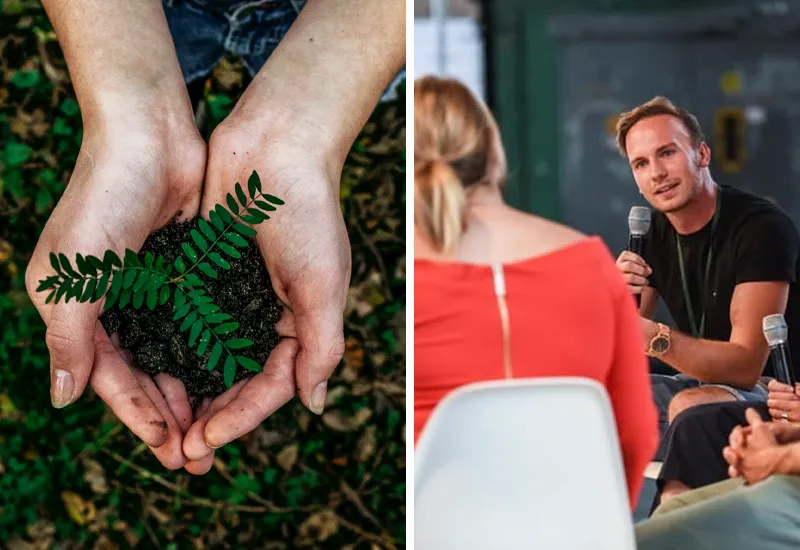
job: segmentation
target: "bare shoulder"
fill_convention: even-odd
[[[568,247],[586,239],[587,235],[569,226],[514,209],[513,218],[521,233],[528,236],[531,243],[539,254],[543,254]]]

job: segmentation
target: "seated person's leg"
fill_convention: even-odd
[[[721,403],[725,402],[738,401],[737,397],[732,393],[723,388],[715,386],[702,386],[700,387],[692,388],[682,391],[674,396],[669,405],[668,410],[668,422],[670,423],[682,412],[690,408],[701,405],[712,403]]]
[[[756,409],[766,421],[770,419],[766,403],[758,401],[737,402],[705,404],[687,409],[677,415],[673,420],[665,436],[664,461],[658,481],[662,502],[689,489],[701,487],[728,479],[728,465],[722,455],[722,449],[728,444],[729,436],[734,427],[738,425],[745,425],[745,410],[749,407]]]
[[[668,413],[670,403],[676,394],[688,389],[698,386],[699,382],[683,375],[675,375],[651,374],[650,377],[654,400],[659,414],[659,430],[662,440],[669,424]]]
[[[774,476],[761,483],[735,490],[724,495],[691,505],[641,522],[636,526],[637,546],[638,550],[683,550],[693,548],[737,550],[786,550],[800,548],[800,516],[797,512],[800,498],[800,476]],[[700,490],[712,491],[711,487]]]

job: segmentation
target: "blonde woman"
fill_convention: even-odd
[[[633,301],[607,247],[598,237],[587,237],[567,227],[512,208],[503,201],[501,187],[506,176],[506,161],[496,122],[486,107],[463,85],[455,80],[428,77],[415,81],[415,441],[435,406],[448,392],[464,384],[493,379],[547,376],[579,376],[597,380],[607,387],[614,410],[623,453],[631,505],[636,504],[645,468],[657,445],[657,418],[650,388],[639,319]]]

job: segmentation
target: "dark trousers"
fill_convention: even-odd
[[[754,408],[766,420],[770,420],[767,404],[762,401],[742,401],[744,402],[714,403],[697,406],[684,411],[677,416],[667,430],[662,445],[664,452],[664,461],[658,481],[659,492],[667,481],[677,480],[692,488],[697,488],[728,479],[728,465],[722,455],[722,450],[728,443],[730,433],[736,425],[746,425],[745,412],[747,408]]]

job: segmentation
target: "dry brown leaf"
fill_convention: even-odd
[[[23,455],[23,458],[27,461],[35,461],[39,459],[39,455],[36,449],[33,448],[26,450]]]
[[[313,514],[300,525],[298,537],[295,540],[295,544],[299,546],[312,546],[316,542],[323,542],[338,532],[338,520],[334,512],[330,510],[324,510]]]
[[[17,536],[8,541],[8,550],[37,550],[36,547]]]
[[[0,264],[6,263],[10,257],[13,249],[10,243],[0,237]]]
[[[337,404],[340,399],[344,396],[348,394],[348,388],[342,385],[338,385],[329,389],[326,395],[325,408],[329,408]]]
[[[43,541],[47,541],[45,547],[49,547],[52,542],[52,539],[56,532],[55,525],[50,521],[42,519],[27,526],[26,531],[27,535],[32,539],[34,543],[38,544]]]
[[[87,457],[83,461],[86,472],[83,479],[89,484],[92,491],[98,494],[106,494],[108,491],[108,486],[103,467],[96,461]]]
[[[349,461],[347,456],[341,456],[334,458],[331,462],[334,464],[338,466],[345,467]]]
[[[362,435],[357,442],[354,457],[358,462],[366,462],[375,454],[377,447],[377,427],[373,425],[367,427]]]
[[[322,416],[323,423],[328,427],[336,431],[344,432],[356,430],[368,421],[373,414],[371,409],[367,408],[361,408],[354,415],[350,416],[346,415],[341,411],[337,410],[325,412]]]
[[[85,500],[79,495],[73,492],[67,491],[61,492],[61,497],[70,518],[78,524],[83,525],[94,520],[96,513],[96,509],[94,503],[90,500]]]
[[[93,547],[93,550],[118,550],[119,547],[110,540],[106,535],[102,534],[97,540]]]
[[[165,513],[153,505],[148,505],[147,510],[158,522],[162,524],[166,524],[172,521],[172,517],[168,514]]]
[[[304,409],[300,409],[296,414],[296,419],[298,426],[302,432],[307,432],[310,426],[311,420],[311,413]]]
[[[351,384],[358,380],[360,371],[354,367],[349,365],[345,365],[340,371],[339,376],[342,380],[346,382]]]
[[[292,470],[297,460],[299,452],[298,444],[295,443],[286,447],[277,455],[276,460],[283,469],[288,472]]]
[[[240,64],[231,62],[227,59],[223,58],[213,71],[213,76],[223,89],[228,90],[242,86],[242,68]]]

